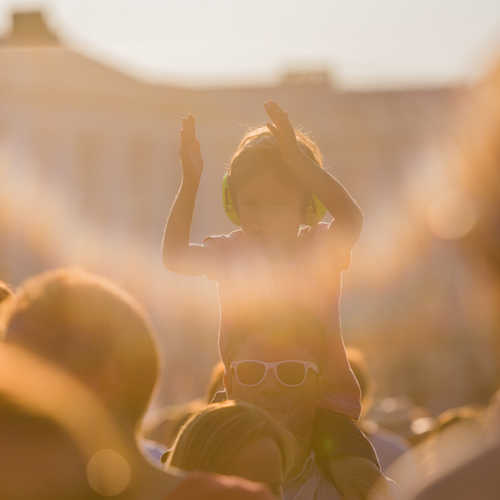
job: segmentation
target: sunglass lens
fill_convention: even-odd
[[[306,375],[306,369],[304,364],[291,361],[279,363],[277,370],[278,376],[283,383],[289,385],[297,385],[302,384],[304,380]]]
[[[243,384],[249,385],[253,385],[257,384],[262,381],[265,373],[265,366],[260,363],[252,361],[248,361],[238,364],[237,369],[237,374],[239,381]]]

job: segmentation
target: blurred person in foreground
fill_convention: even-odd
[[[455,198],[459,200],[452,208],[450,221],[463,221],[466,214],[471,225],[457,241],[457,245],[464,251],[477,278],[482,278],[486,283],[486,287],[479,291],[483,303],[476,306],[487,304],[487,310],[482,309],[479,316],[489,316],[492,339],[500,364],[500,343],[498,334],[500,327],[500,92],[500,60],[485,78],[473,87],[468,95],[464,118],[459,123],[460,130],[457,150],[459,154],[451,160],[450,182]],[[485,500],[497,500],[500,494],[500,440],[499,435],[500,421],[494,417],[496,404],[495,399],[488,411],[489,419],[483,429],[478,431],[476,426],[470,427],[470,423],[452,425],[435,439],[420,448],[419,459],[422,465],[417,474],[419,481],[414,481],[415,472],[406,468],[404,463],[398,464],[398,469],[390,472],[398,479],[405,494],[403,498],[423,500],[458,500],[474,498]]]
[[[109,282],[99,277],[77,270],[62,269],[46,273],[31,279],[21,286],[17,294],[9,299],[0,316],[1,329],[6,342],[2,348],[22,347],[36,355],[43,361],[57,365],[66,377],[72,376],[91,391],[108,413],[127,453],[132,476],[126,490],[127,498],[170,499],[218,498],[230,500],[240,498],[264,500],[272,497],[264,487],[236,478],[221,478],[200,473],[189,476],[180,482],[173,473],[167,474],[147,461],[138,451],[136,433],[153,391],[157,376],[158,364],[152,329],[143,309],[129,296]],[[71,426],[80,424],[101,436],[105,428],[88,419],[86,411],[74,411],[73,392],[70,390],[56,393],[61,396],[55,417],[60,414],[66,417],[66,425]],[[26,375],[29,371],[10,367],[11,379],[28,380]],[[50,393],[54,390],[52,384],[47,384],[41,392]],[[104,435],[102,439],[109,440],[111,436]],[[28,453],[24,460],[32,460]],[[29,383],[22,388],[29,389]]]
[[[371,406],[372,396],[372,384],[363,354],[357,349],[349,347],[347,351],[349,363],[360,385],[362,401],[361,427],[372,443],[377,453],[383,471],[387,471],[390,465],[398,458],[411,448],[409,443],[399,435],[384,428],[377,423],[365,417],[369,412]]]
[[[8,500],[27,499],[47,500],[55,498],[81,500],[99,498],[106,494],[118,495],[129,491],[133,481],[131,471],[137,469],[134,458],[139,456],[134,450],[128,449],[112,418],[95,395],[86,387],[56,367],[16,346],[0,343],[0,498]]]
[[[105,279],[74,269],[63,269],[44,273],[24,283],[5,306],[6,322],[4,335],[6,342],[22,346],[55,363],[93,389],[113,414],[130,439],[134,439],[150,400],[158,375],[159,365],[152,327],[144,310],[136,301]]]
[[[480,431],[482,428],[483,409],[472,405],[465,405],[463,406],[449,409],[444,411],[436,418],[435,425],[432,431],[433,434],[440,433],[458,424],[467,424],[472,428],[477,427]]]
[[[7,284],[2,281],[0,281],[0,304],[14,293],[12,291]]]
[[[460,146],[459,169],[458,180],[463,199],[474,207],[477,218],[472,228],[459,243],[473,260],[473,264],[480,275],[486,273],[489,282],[488,286],[494,331],[498,334],[500,326],[500,134],[500,60],[487,76],[472,91],[470,98],[470,106]],[[473,453],[473,457],[469,458],[452,471],[439,478],[416,497],[422,500],[438,498],[446,499],[479,498],[486,500],[499,498],[500,482],[498,475],[500,468],[500,440],[497,426],[490,423],[486,430],[487,434],[483,451]],[[500,365],[500,342],[497,334],[493,340],[496,346],[497,361]]]
[[[403,395],[386,397],[371,405],[369,418],[380,426],[404,438],[412,447],[417,445],[429,436],[435,424],[434,418],[429,410],[424,407],[416,405],[409,396]]]
[[[283,483],[294,463],[295,443],[292,435],[283,428],[265,411],[247,403],[231,401],[209,405],[204,409],[194,414],[181,429],[170,452],[167,464],[183,470],[195,470],[243,477],[257,482],[266,484],[277,497],[282,498]]]
[[[373,478],[373,468],[379,470],[378,460],[370,443],[354,423],[360,413],[360,396],[359,387],[347,360],[340,329],[341,275],[350,265],[351,249],[359,237],[363,219],[361,210],[340,182],[324,170],[319,148],[308,136],[293,128],[286,113],[273,101],[264,105],[270,120],[266,126],[253,130],[244,136],[223,179],[223,201],[226,214],[240,228],[227,235],[207,237],[202,245],[190,243],[190,231],[196,198],[203,168],[203,162],[192,115],[184,120],[181,135],[182,182],[168,218],[163,239],[164,264],[171,271],[189,275],[204,275],[218,282],[221,311],[219,341],[221,352],[232,336],[237,336],[247,317],[261,315],[261,304],[268,302],[280,307],[282,302],[294,302],[298,310],[307,310],[324,324],[323,337],[318,339],[330,360],[324,364],[322,390],[316,406],[315,445],[322,462],[328,462],[325,468],[332,472],[337,468],[345,478],[344,468],[348,466],[356,469],[362,485],[365,477]],[[320,223],[327,209],[335,219],[331,224]],[[323,445],[337,441],[333,447]]]

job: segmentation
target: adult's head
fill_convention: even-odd
[[[279,422],[299,438],[308,437],[311,432],[319,398],[321,393],[322,341],[324,332],[320,324],[303,311],[294,311],[290,309],[277,310],[273,309],[248,320],[247,325],[232,338],[225,351],[224,361],[226,370],[224,383],[230,398],[249,402],[267,411]]]
[[[57,368],[16,346],[0,343],[0,439],[2,450],[0,454],[0,497],[11,500],[36,498],[40,500],[59,498],[79,500],[101,498],[101,494],[125,494],[131,483],[135,452],[127,447],[120,431],[114,424],[114,420],[95,395],[86,387]]]
[[[119,420],[121,424],[135,430],[150,400],[158,372],[158,361],[151,326],[143,310],[136,301],[105,279],[75,269],[63,269],[45,273],[29,280],[21,286],[18,293],[8,301],[4,317],[5,338],[7,342],[22,346],[57,364],[90,387]]]
[[[75,370],[74,361],[64,364],[59,350],[51,351],[49,340],[60,340],[70,356],[78,357],[72,348],[87,348],[91,355],[95,353],[90,340],[95,338],[84,328],[94,326],[96,335],[122,327],[125,337],[124,348],[127,353],[133,348],[129,336],[130,321],[137,329],[144,328],[149,339],[150,330],[141,313],[130,303],[119,304],[122,293],[98,279],[79,272],[58,272],[47,275],[26,284],[22,289],[21,302],[11,302],[0,314],[0,324],[7,327],[8,339],[12,340],[14,323],[17,333],[23,333],[23,343],[30,345],[30,333],[40,356],[11,343],[0,343],[0,440],[2,448],[0,455],[0,497],[15,500],[64,498],[70,500],[93,500],[113,495],[117,500],[202,498],[269,500],[271,495],[257,485],[231,479],[226,481],[207,475],[188,477],[165,473],[151,466],[130,441],[130,429],[123,426],[124,418],[116,419],[125,412],[125,423],[133,420],[147,402],[154,382],[144,382],[148,390],[128,386],[132,399],[130,406],[122,403],[128,389],[117,385],[115,399],[111,402],[108,391],[114,390],[99,362],[97,368],[103,377],[102,385],[89,382],[89,378],[80,374],[85,384],[69,374]],[[84,322],[81,299],[89,299],[89,315],[114,306],[123,316],[121,323],[112,312]],[[151,352],[136,342],[138,362],[151,361],[156,374],[156,358],[149,360]],[[72,346],[63,335],[65,325],[70,337],[77,339],[76,331],[86,335],[88,343],[82,342]],[[71,283],[58,285],[45,296],[43,292],[54,280],[58,282],[64,275]],[[53,316],[48,312],[58,308],[51,301],[60,299],[61,310]],[[100,307],[96,302],[98,298],[92,292],[94,286],[99,289],[98,296],[104,301]],[[30,325],[31,318],[39,320],[40,329]],[[55,337],[47,336],[52,324]],[[134,382],[127,370],[127,383]],[[54,357],[59,367],[47,360]],[[78,290],[82,290],[82,297],[74,297]],[[146,364],[145,372],[150,378],[150,372]],[[138,384],[142,373],[137,371]],[[122,365],[113,360],[117,369]]]
[[[168,460],[168,464],[186,470],[197,470],[227,475],[234,475],[268,484],[274,492],[279,491],[294,461],[294,441],[290,434],[261,409],[244,402],[228,401],[209,405],[203,410],[193,415],[180,431]]]

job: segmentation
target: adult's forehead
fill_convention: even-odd
[[[282,334],[274,335],[270,332],[261,332],[246,336],[244,340],[239,344],[235,350],[235,359],[260,359],[264,361],[277,361],[287,359],[294,359],[315,360],[314,349],[306,341],[302,342],[295,336],[287,336]]]
[[[289,303],[264,304],[260,302],[245,310],[245,316],[239,318],[238,327],[225,332],[222,339],[226,358],[239,359],[250,359],[250,353],[254,353],[277,360],[282,359],[304,359],[321,363],[325,337],[323,325],[313,314],[308,311]]]

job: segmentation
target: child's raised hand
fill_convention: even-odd
[[[267,101],[264,105],[266,111],[272,122],[268,122],[267,126],[269,130],[275,138],[278,144],[281,153],[286,162],[290,162],[295,160],[300,153],[296,139],[295,132],[286,112],[282,110],[278,104],[273,101]]]
[[[193,116],[190,115],[182,120],[182,126],[180,134],[181,138],[180,155],[182,163],[183,173],[184,177],[195,181],[199,181],[203,168],[203,162],[199,142],[196,137],[195,128],[195,121]]]

